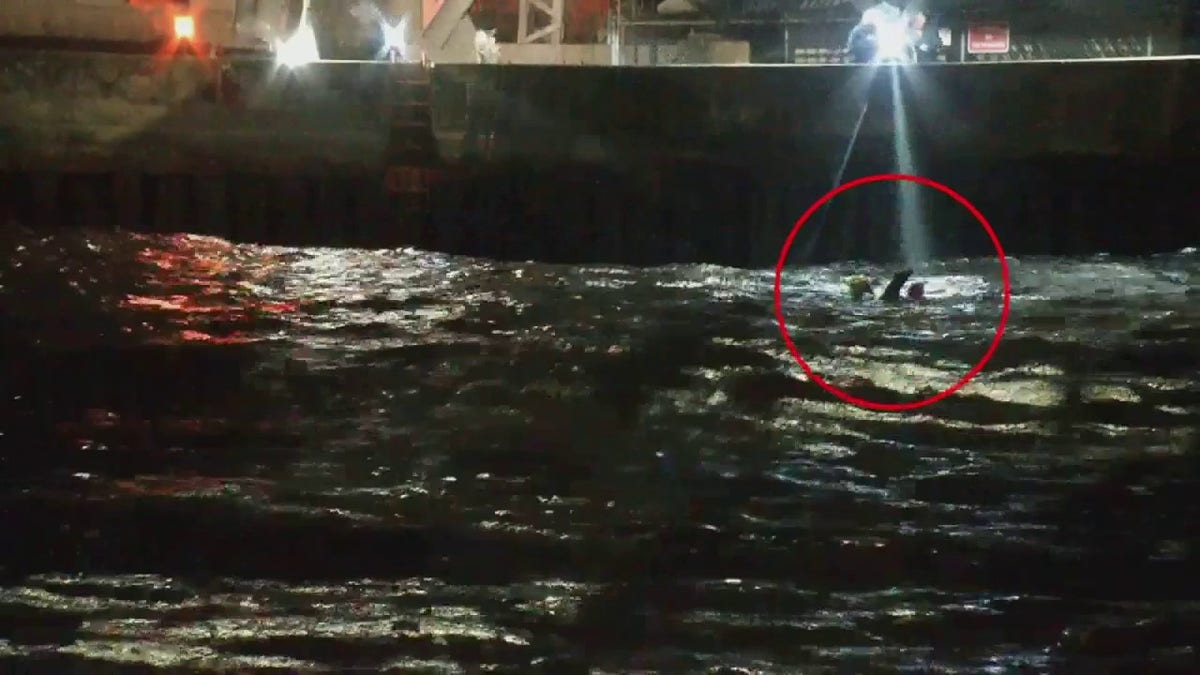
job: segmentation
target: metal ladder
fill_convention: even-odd
[[[433,129],[432,102],[432,85],[429,68],[421,64],[393,64],[389,85],[391,89],[389,119],[390,124],[386,157],[384,186],[387,193],[411,199],[415,206],[423,206],[426,202],[441,159]]]

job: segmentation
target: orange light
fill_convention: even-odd
[[[177,40],[184,41],[189,41],[195,39],[195,23],[193,17],[189,15],[176,15],[174,18],[174,33]]]

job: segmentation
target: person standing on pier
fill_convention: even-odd
[[[848,39],[847,50],[852,63],[869,64],[874,62],[878,49],[878,35],[876,25],[872,22],[859,22],[851,31]]]
[[[916,12],[910,20],[911,43],[913,47],[915,61],[919,63],[937,60],[938,50],[938,38],[936,27],[929,24],[927,16],[922,12]]]

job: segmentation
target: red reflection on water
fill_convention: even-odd
[[[185,341],[192,342],[201,342],[215,344],[236,344],[250,342],[254,340],[240,333],[236,333],[222,337],[191,330],[185,330],[180,333],[180,338]]]
[[[257,249],[236,246],[220,239],[187,235],[151,239],[136,254],[137,261],[145,266],[141,292],[126,295],[118,302],[121,308],[137,311],[143,321],[141,328],[158,334],[156,341],[174,341],[228,344],[253,342],[253,334],[267,317],[280,317],[299,311],[300,301],[261,297],[262,289],[279,272],[280,262],[276,255]]]
[[[269,313],[290,313],[299,310],[299,302],[275,302],[273,303],[263,303],[257,306],[257,310]]]
[[[282,435],[290,438],[294,435],[291,430],[299,419],[297,411],[293,410],[274,418],[254,421],[236,420],[217,415],[179,416],[168,415],[149,417],[135,411],[118,412],[101,407],[83,410],[77,417],[57,422],[54,427],[60,446],[76,452],[97,453],[113,456],[128,453],[159,452],[178,447],[186,447],[194,440],[227,438],[231,435],[260,434],[275,437]]]
[[[227,478],[200,476],[139,476],[132,480],[118,480],[111,484],[115,491],[124,496],[152,496],[167,497],[190,496],[215,496],[233,493],[249,496],[264,498],[270,495],[271,481],[246,478]]]
[[[125,308],[146,308],[191,313],[215,313],[235,311],[241,308],[230,305],[207,306],[196,303],[192,297],[181,295],[176,295],[165,297],[154,297],[129,295],[120,303]]]

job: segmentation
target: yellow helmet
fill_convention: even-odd
[[[852,300],[858,301],[869,295],[873,297],[873,288],[870,279],[863,275],[857,275],[845,280]]]

